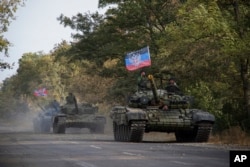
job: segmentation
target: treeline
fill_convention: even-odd
[[[152,66],[145,69],[148,73],[161,75],[163,79],[173,76],[185,94],[193,95],[196,99],[195,106],[213,113],[216,117],[215,130],[219,131],[237,125],[246,131],[250,131],[250,74],[249,70],[250,56],[250,2],[245,0],[209,0],[140,0],[134,1],[100,0],[99,7],[109,7],[104,15],[97,13],[79,13],[70,18],[62,14],[57,20],[63,25],[70,27],[78,33],[73,34],[74,42],[70,43],[63,41],[55,46],[49,54],[39,53],[25,53],[19,61],[19,68],[16,75],[5,80],[2,85],[0,95],[0,114],[3,115],[17,109],[20,103],[32,105],[38,102],[53,99],[63,102],[67,92],[73,92],[80,101],[87,101],[97,104],[105,104],[109,106],[116,104],[125,104],[127,95],[136,89],[136,78],[139,72],[127,72],[124,63],[124,57],[127,52],[134,51],[146,46],[150,47]],[[47,98],[37,98],[33,96],[33,91],[40,87],[46,87],[50,93]]]

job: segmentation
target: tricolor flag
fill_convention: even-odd
[[[46,88],[40,88],[34,91],[34,96],[38,96],[36,97],[41,96],[47,96],[48,92],[47,92]]]
[[[132,71],[139,69],[143,67],[150,66],[151,64],[150,54],[149,51],[149,47],[144,47],[146,48],[143,48],[139,50],[126,54],[125,61],[126,66],[127,70]]]

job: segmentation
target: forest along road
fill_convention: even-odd
[[[60,134],[37,134],[30,132],[20,131],[16,132],[13,130],[9,132],[5,130],[2,132],[0,127],[0,167],[82,167],[161,167],[167,166],[170,167],[210,167],[214,166],[219,167],[229,167],[229,152],[230,148],[223,146],[219,146],[207,143],[176,143],[172,141],[165,141],[161,142],[151,141],[147,139],[140,143],[115,142],[111,133],[109,134],[72,133]]]

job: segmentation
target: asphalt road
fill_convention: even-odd
[[[172,140],[160,140],[156,141],[157,136],[153,135],[146,136],[142,143],[115,142],[111,133],[105,134],[91,134],[87,132],[78,132],[62,134],[36,134],[30,131],[15,131],[15,129],[7,131],[0,127],[0,167],[202,167],[229,167],[229,150],[234,149],[230,147],[216,145],[209,143],[177,143]]]

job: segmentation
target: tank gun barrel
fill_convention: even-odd
[[[160,102],[159,97],[157,93],[157,89],[153,75],[149,74],[151,75],[148,75],[148,78],[150,82],[152,91],[153,93],[154,99],[157,104]]]
[[[36,105],[44,112],[47,111],[39,104]]]

